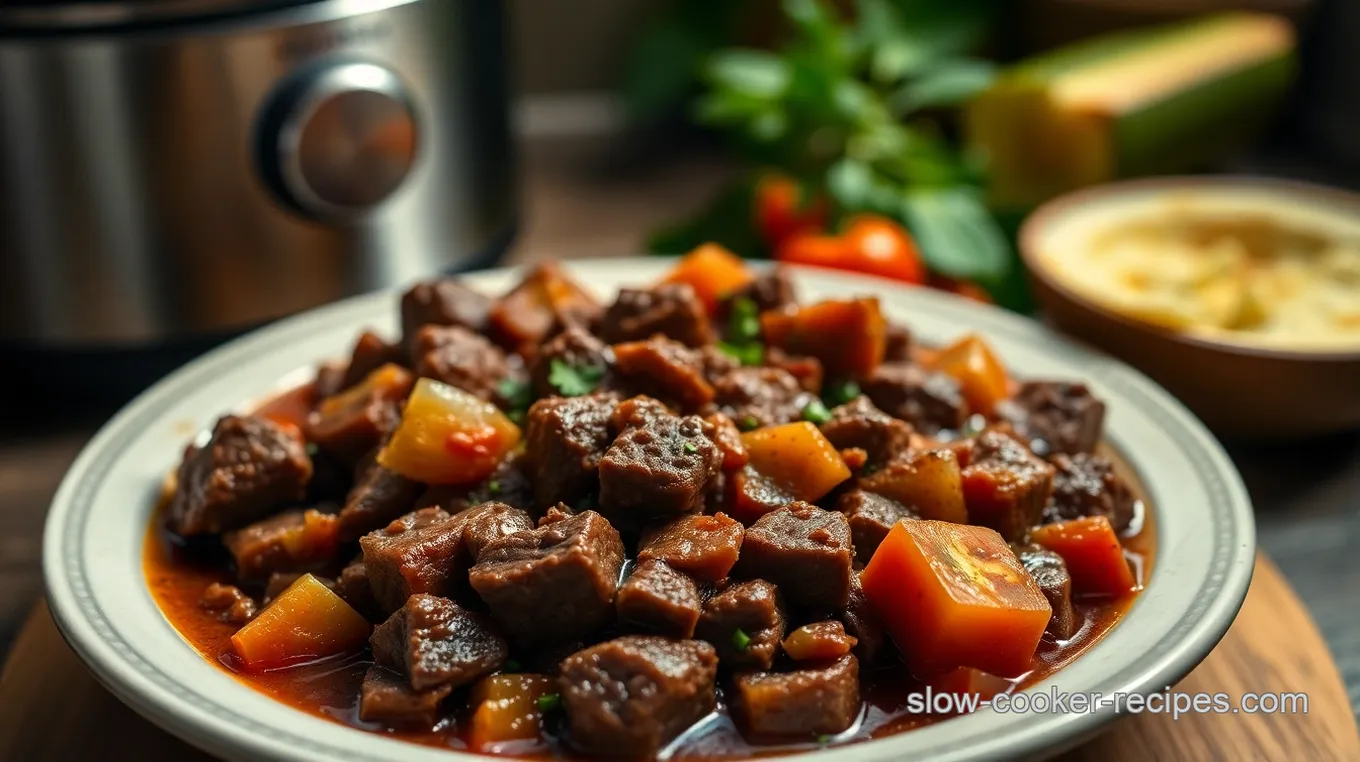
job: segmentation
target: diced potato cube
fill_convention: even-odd
[[[334,592],[310,573],[300,577],[231,638],[233,649],[248,671],[260,671],[285,667],[358,650],[367,642],[372,629],[370,623]]]
[[[915,510],[922,518],[967,524],[968,516],[962,485],[962,477],[957,451],[946,449],[921,451],[908,461],[896,461],[869,475],[860,479],[861,489],[884,496]]]
[[[546,675],[528,674],[506,674],[487,677],[475,685],[469,703],[475,707],[469,733],[469,748],[477,752],[506,752],[525,753],[532,750],[533,742],[543,740],[542,711],[539,706],[539,699],[557,692],[557,682]],[[512,743],[514,748],[505,748]]]
[[[1135,591],[1137,584],[1118,538],[1106,516],[1098,515],[1044,525],[1031,531],[1029,539],[1062,557],[1071,577],[1074,593],[1090,595],[1123,596]]]
[[[803,421],[760,429],[742,434],[742,441],[748,451],[749,465],[795,499],[813,502],[850,477],[851,473],[840,454],[813,423]]]
[[[416,384],[403,412],[400,424],[378,456],[379,464],[413,480],[426,483],[451,485],[476,483],[488,476],[520,439],[520,430],[494,405],[464,391],[428,378],[421,378]]]
[[[885,625],[904,657],[918,676],[929,677],[960,666],[973,667],[1001,676],[1017,675],[1026,671],[1051,616],[1050,604],[1001,536],[989,528],[926,520],[902,520],[891,529],[860,577],[864,594]]]

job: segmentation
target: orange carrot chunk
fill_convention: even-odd
[[[506,345],[512,347],[535,344],[543,340],[555,325],[588,324],[602,309],[591,294],[570,278],[557,263],[547,262],[536,266],[526,274],[522,282],[496,302],[489,313],[490,332]]]
[[[487,677],[475,685],[470,695],[470,704],[475,707],[469,733],[469,749],[479,752],[528,753],[543,744],[543,710],[540,704],[550,704],[544,697],[556,696],[557,684],[553,678],[536,674],[504,674]]]
[[[1090,595],[1123,596],[1135,591],[1137,584],[1118,538],[1107,517],[1100,515],[1074,519],[1042,526],[1032,530],[1030,537],[1036,543],[1056,553],[1063,558],[1071,577],[1074,593]]]
[[[674,268],[663,279],[662,283],[682,283],[690,285],[712,315],[715,311],[719,301],[749,284],[755,278],[741,259],[717,243],[708,243],[700,246],[679,260]]]
[[[760,318],[763,337],[769,346],[778,347],[790,354],[814,357],[821,361],[827,377],[844,379],[867,376],[882,362],[886,348],[887,324],[876,298],[857,298],[849,300],[827,301],[800,307],[793,306],[763,313]]]
[[[1011,681],[971,667],[960,667],[942,674],[930,683],[934,692],[959,696],[974,696],[981,700],[988,700],[1012,688]]]
[[[986,415],[992,415],[997,404],[1010,395],[1010,381],[1005,368],[986,342],[978,336],[971,334],[940,351],[934,360],[934,368],[954,378],[960,385],[962,394],[971,410]]]
[[[304,574],[231,638],[233,650],[248,671],[259,671],[289,666],[358,650],[366,643],[372,629],[370,623],[334,592],[311,574]]]
[[[977,668],[996,675],[1009,676],[1026,672],[1051,615],[1051,607],[1040,589],[999,534],[989,528],[927,520],[902,520],[891,529],[860,577],[864,594],[885,625],[907,662],[918,676],[929,677],[960,666]]]
[[[850,477],[851,473],[840,454],[813,423],[804,421],[764,428],[742,434],[742,441],[748,453],[750,466],[757,472],[767,477],[781,490],[797,500],[813,502]]]

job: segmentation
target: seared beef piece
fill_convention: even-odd
[[[625,555],[619,534],[598,512],[586,511],[539,527],[507,536],[488,544],[468,575],[472,586],[489,607],[493,617],[515,644],[526,649],[580,640],[613,618],[613,601]]]
[[[782,648],[788,656],[798,662],[817,661],[827,661],[840,658],[850,653],[857,644],[856,638],[847,633],[842,622],[834,620],[827,620],[804,625],[794,630],[782,641]]]
[[[859,690],[858,663],[855,656],[848,654],[825,666],[811,667],[783,673],[756,672],[736,676],[734,701],[738,715],[749,733],[760,735],[784,735],[804,737],[811,735],[839,733],[849,728],[858,716],[861,702]]]
[[[401,404],[414,385],[414,376],[408,371],[394,364],[388,364],[373,372],[361,383],[321,402],[310,415],[305,426],[308,440],[347,464],[354,464],[380,444],[384,437],[396,428],[401,416]]]
[[[368,462],[359,469],[360,473],[338,516],[339,528],[339,537],[342,542],[352,542],[371,531],[387,525],[393,520],[414,509],[416,500],[424,490],[424,486],[374,462]]]
[[[655,560],[660,560],[702,582],[716,583],[727,577],[738,558],[744,534],[744,528],[740,523],[721,513],[711,515],[691,515],[681,516],[645,532],[640,543],[637,558],[639,563]]]
[[[879,410],[867,397],[860,396],[831,410],[831,419],[820,426],[822,434],[838,449],[859,448],[865,451],[869,464],[882,465],[909,450],[912,430],[910,425]]]
[[[382,624],[375,628],[370,639],[375,663],[406,675],[412,688],[422,690],[438,686],[461,687],[500,668],[508,656],[508,645],[484,616],[464,609],[449,599],[431,595],[415,594]]]
[[[561,393],[551,381],[552,367],[555,362],[577,369],[591,368],[598,369],[602,375],[609,366],[612,355],[607,345],[584,328],[577,326],[570,326],[541,345],[531,364],[530,376],[535,394],[540,397],[554,396]]]
[[[957,382],[951,377],[942,373],[928,371],[913,363],[886,363],[881,365],[867,378],[860,381],[861,389],[879,409],[894,417],[907,421],[919,432],[932,436],[943,429],[960,429],[968,419],[969,412]]]
[[[690,285],[679,283],[664,283],[649,289],[621,289],[615,301],[604,313],[601,328],[601,339],[610,344],[632,341],[641,341],[660,334],[691,347],[698,347],[711,343],[714,338],[704,305]]]
[[[553,505],[560,501],[574,504],[584,497],[597,491],[599,464],[610,442],[609,421],[617,401],[603,394],[568,398],[556,397],[539,400],[531,406],[527,416],[525,441],[528,469],[539,505]]]
[[[544,515],[538,519],[536,526],[541,528],[551,524],[571,518],[581,512],[570,506],[560,502],[555,506],[548,508]]]
[[[336,581],[337,593],[358,612],[371,621],[380,621],[385,613],[375,597],[368,575],[368,570],[361,555],[344,567]]]
[[[202,448],[189,447],[177,472],[177,485],[167,511],[167,522],[170,529],[181,536],[215,533],[245,525],[305,495],[314,468],[301,440],[268,419],[228,415],[217,421],[210,441]]]
[[[813,398],[804,391],[795,377],[783,369],[764,367],[744,367],[732,371],[716,381],[714,385],[714,401],[723,413],[731,417],[743,431],[800,420],[803,407]]]
[[[637,758],[652,757],[670,741],[715,708],[717,659],[711,646],[698,641],[634,635],[621,637],[577,652],[562,662],[559,682],[572,745],[587,753]]]
[[[529,345],[536,345],[568,327],[575,326],[590,329],[598,323],[602,309],[592,296],[566,275],[561,266],[554,262],[544,262],[527,271],[521,283],[497,300],[491,309],[487,333],[508,349],[517,349]]]
[[[627,530],[639,528],[649,521],[702,510],[706,491],[710,482],[717,474],[721,457],[716,445],[705,435],[703,419],[693,416],[682,418],[666,416],[653,418],[641,426],[629,428],[620,433],[599,463],[600,494],[599,499],[600,511],[618,527]]]
[[[483,549],[494,541],[517,532],[533,529],[536,525],[527,512],[501,502],[486,502],[470,508],[460,514],[465,524],[463,540],[470,556],[474,561],[479,558]]]
[[[1040,455],[1089,453],[1094,450],[1101,437],[1106,406],[1083,383],[1037,381],[1023,383],[1013,399],[1001,405],[998,411],[1002,418],[1010,422],[1020,433],[1031,441],[1031,445]]]
[[[222,622],[239,625],[243,625],[255,616],[259,608],[256,601],[237,587],[214,582],[208,585],[198,602],[200,608],[211,613]]]
[[[499,383],[512,375],[505,353],[480,334],[458,326],[425,326],[418,331],[412,348],[414,367],[417,375],[434,379],[466,391],[484,400],[495,400]]]
[[[887,637],[886,629],[864,594],[860,581],[859,575],[855,574],[852,578],[851,591],[847,607],[838,614],[845,627],[846,631],[858,640],[854,650],[863,663],[871,665],[885,652],[883,648]]]
[[[749,455],[740,437],[741,432],[730,417],[722,413],[713,413],[705,417],[705,421],[713,428],[711,437],[721,453],[721,470],[726,471],[733,471],[743,468],[749,461]]]
[[[310,509],[287,511],[223,535],[223,542],[235,560],[237,579],[245,581],[263,581],[273,572],[296,572],[315,569],[332,560],[339,546],[337,516]]]
[[[464,486],[433,485],[426,489],[416,501],[414,508],[438,506],[454,515],[480,503],[496,501],[532,514],[539,513],[533,485],[527,472],[527,459],[521,454],[512,453],[501,461],[489,476],[471,490]]]
[[[920,518],[916,511],[894,500],[877,494],[857,489],[842,494],[837,503],[837,510],[845,515],[849,523],[853,542],[859,561],[864,564],[868,562],[891,528],[903,518]]]
[[[761,517],[746,530],[739,559],[734,573],[737,577],[766,579],[778,586],[791,607],[806,612],[830,613],[843,609],[848,601],[854,554],[849,523],[844,515],[800,501],[796,501]]]
[[[340,390],[347,389],[360,383],[373,371],[388,363],[403,363],[404,355],[401,345],[389,343],[371,331],[365,331],[356,342],[340,386]]]
[[[794,498],[768,478],[748,466],[733,473],[727,478],[724,499],[725,510],[742,522],[748,525],[764,515],[789,504]]]
[[[464,521],[452,519],[448,513],[438,508],[425,508],[407,515],[361,538],[360,545],[374,595],[385,612],[398,610],[412,594],[422,593],[449,597],[459,589],[459,580],[470,562],[463,539]]]
[[[404,348],[409,352],[413,347],[416,334],[425,325],[460,326],[473,331],[482,332],[486,329],[492,301],[489,297],[466,287],[454,279],[444,278],[416,284],[402,296],[400,308]]]
[[[611,436],[616,436],[628,428],[645,426],[655,419],[664,418],[673,418],[674,414],[661,402],[645,395],[640,395],[621,401],[615,408],[610,420],[609,430]]]
[[[645,632],[682,638],[692,637],[702,607],[699,591],[694,581],[661,561],[653,560],[639,563],[618,590],[616,604],[619,623],[626,630]]]
[[[1036,456],[1016,440],[1001,432],[987,431],[978,436],[974,443],[968,466],[962,470],[962,485],[970,523],[991,527],[1009,541],[1021,539],[1030,527],[1038,524],[1052,488],[1054,468]]]
[[[344,388],[344,382],[347,370],[343,364],[332,362],[319,365],[312,386],[314,399],[320,400],[340,392]]]
[[[388,726],[416,730],[430,730],[440,718],[440,704],[453,690],[452,686],[443,685],[421,691],[413,689],[403,676],[381,666],[375,665],[368,669],[362,682],[359,710],[359,720]]]
[[[731,669],[770,669],[785,634],[787,620],[779,590],[772,584],[763,579],[728,584],[705,602],[695,631],[696,637],[713,644],[723,665]]]
[[[814,357],[790,355],[778,347],[769,347],[766,351],[764,360],[767,366],[778,368],[787,372],[796,379],[803,390],[815,395],[820,394],[823,386],[824,374],[821,362]]]
[[[670,403],[682,411],[695,411],[714,399],[714,389],[704,377],[703,357],[699,352],[680,343],[663,337],[656,337],[643,341],[617,344],[613,348],[615,358],[614,371],[620,382],[635,393],[648,395]]]
[[[887,329],[884,362],[889,363],[906,362],[910,361],[912,339],[911,332],[906,326],[890,322]]]
[[[719,303],[718,316],[725,321],[730,313],[731,306],[737,298],[750,299],[756,306],[758,312],[777,309],[796,302],[796,293],[788,270],[780,265],[760,274],[747,285]]]
[[[736,358],[714,345],[708,345],[699,350],[701,364],[704,377],[710,384],[715,383],[718,379],[742,365]]]
[[[1127,483],[1115,473],[1113,465],[1106,457],[1096,455],[1080,454],[1070,456],[1061,454],[1054,457],[1051,462],[1055,468],[1052,494],[1043,514],[1044,524],[1086,516],[1105,515],[1117,532],[1126,529],[1133,518],[1135,498]]]
[[[1021,563],[1039,586],[1052,608],[1052,616],[1046,629],[1057,639],[1070,639],[1076,632],[1078,625],[1071,598],[1071,579],[1064,561],[1058,554],[1033,544],[1016,547],[1016,554]]]

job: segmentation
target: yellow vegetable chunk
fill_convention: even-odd
[[[416,384],[403,412],[400,424],[378,456],[379,464],[413,480],[430,484],[458,485],[476,483],[488,476],[520,439],[520,430],[494,405],[464,391],[429,378],[421,378]]]
[[[851,473],[840,454],[813,423],[804,421],[760,429],[742,434],[742,442],[748,451],[749,465],[757,472],[767,477],[794,499],[813,502],[850,477]]]
[[[311,574],[305,574],[292,584],[252,620],[238,631],[231,639],[233,650],[249,672],[281,668],[358,650],[367,642],[372,629],[370,623],[334,592]]]
[[[960,385],[961,392],[971,410],[989,416],[993,415],[996,405],[1011,395],[1009,376],[1004,367],[989,346],[981,337],[970,334],[944,349],[936,357],[934,363],[936,369],[954,378]]]
[[[476,707],[472,717],[469,738],[469,749],[479,752],[525,753],[533,750],[543,738],[542,711],[539,705],[539,698],[557,693],[557,682],[552,678],[544,675],[528,674],[507,674],[487,677],[474,686],[469,702]]]
[[[948,449],[922,451],[907,461],[895,461],[869,475],[861,477],[860,486],[864,490],[887,497],[904,505],[913,507],[922,518],[967,524],[968,516],[962,485],[962,475],[956,452]]]

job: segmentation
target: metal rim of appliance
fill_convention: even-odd
[[[310,22],[326,21],[379,11],[407,4],[414,0],[137,0],[133,2],[47,3],[32,5],[0,5],[0,36],[37,36],[138,31],[178,25],[218,22],[245,16],[256,17],[260,14],[277,14],[302,18]]]

